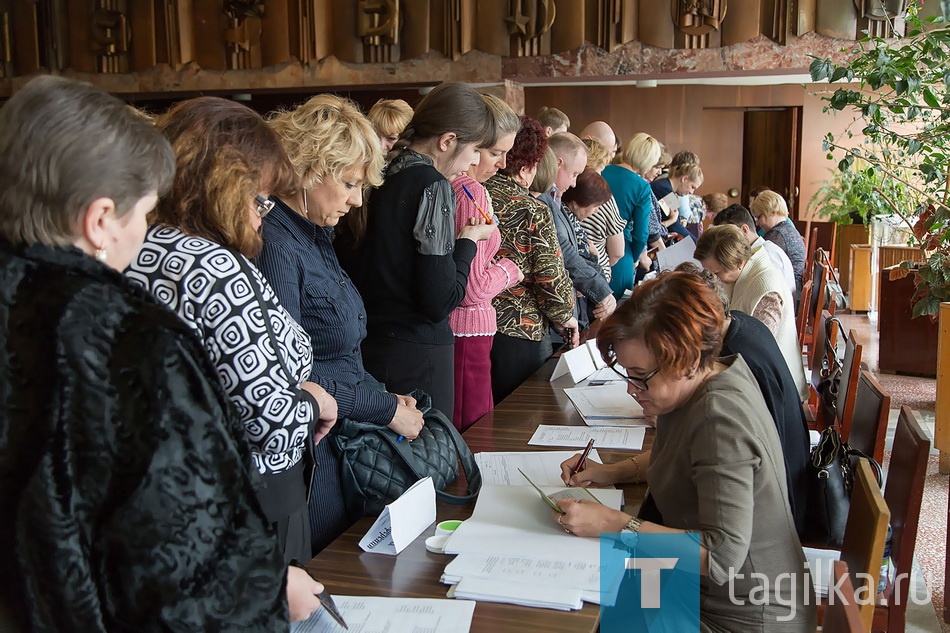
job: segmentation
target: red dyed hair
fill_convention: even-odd
[[[500,171],[511,178],[518,174],[522,167],[531,168],[539,162],[545,153],[548,144],[541,125],[535,119],[525,116],[522,120],[521,127],[516,136],[512,147],[507,156],[507,166]]]
[[[588,166],[577,178],[576,184],[565,192],[561,198],[564,203],[572,202],[582,208],[594,205],[600,205],[608,201],[612,194],[608,184],[602,176]]]
[[[654,355],[659,366],[674,374],[690,373],[694,368],[704,369],[712,366],[721,351],[724,314],[722,300],[696,275],[685,272],[669,272],[636,287],[630,299],[622,303],[603,325],[597,336],[598,347],[607,363],[616,362],[615,349],[620,342],[632,339],[641,339]]]

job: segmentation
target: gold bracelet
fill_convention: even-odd
[[[639,456],[634,456],[627,459],[632,461],[635,466],[634,481],[633,483],[637,483],[637,484],[641,483],[640,474],[640,465],[638,459]]]

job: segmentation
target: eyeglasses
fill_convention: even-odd
[[[276,203],[274,200],[268,199],[258,194],[254,196],[257,203],[256,211],[260,218],[262,219],[273,210]]]
[[[658,367],[641,378],[633,377],[626,374],[617,369],[616,361],[608,366],[614,371],[614,372],[639,391],[648,391],[648,381],[660,371],[660,367]]]

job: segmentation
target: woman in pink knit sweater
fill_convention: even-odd
[[[450,322],[455,338],[455,397],[453,423],[460,430],[464,430],[493,408],[490,355],[493,338],[496,331],[496,313],[491,300],[500,292],[519,283],[524,275],[510,259],[494,259],[502,241],[497,226],[489,239],[478,242],[476,255],[471,266],[465,298],[450,316]],[[495,96],[483,95],[496,120],[498,141],[490,148],[480,150],[480,162],[465,174],[451,181],[456,198],[456,228],[459,232],[471,218],[481,218],[481,213],[466,191],[470,192],[484,212],[492,216],[492,202],[481,184],[506,165],[506,157],[520,128],[520,120],[505,102]]]

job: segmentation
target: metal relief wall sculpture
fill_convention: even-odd
[[[262,26],[261,21],[265,11],[264,0],[225,0],[224,12],[227,17],[227,27],[225,33],[225,37],[228,54],[228,70],[243,70],[261,67],[261,40]]]
[[[718,46],[720,42],[719,33],[723,21],[726,15],[726,0],[674,0],[671,5],[672,19],[677,28],[683,35],[676,38],[677,48],[694,49],[708,48],[712,46]]]

